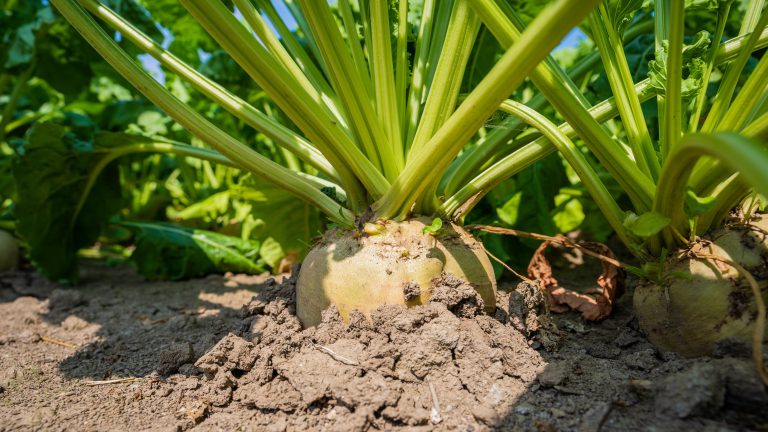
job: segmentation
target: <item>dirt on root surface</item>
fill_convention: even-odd
[[[439,283],[431,304],[415,308],[383,307],[374,314],[372,323],[356,315],[346,327],[333,309],[326,311],[320,326],[303,331],[294,313],[294,278],[229,275],[175,283],[146,281],[128,269],[87,266],[80,288],[57,286],[31,273],[20,272],[0,275],[0,430],[290,430],[383,430],[686,431],[768,430],[768,393],[755,372],[747,346],[723,346],[717,357],[691,360],[658,351],[641,336],[631,314],[631,285],[607,320],[587,324],[576,314],[548,315],[537,286],[526,284],[501,286],[495,316],[484,315],[482,302],[470,287],[447,274]]]

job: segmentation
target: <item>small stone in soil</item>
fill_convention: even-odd
[[[571,371],[571,363],[564,361],[556,361],[547,365],[543,371],[538,375],[538,380],[541,385],[545,387],[553,387],[559,385],[565,381]]]
[[[71,309],[83,304],[87,302],[86,301],[82,293],[79,291],[71,289],[55,289],[50,293],[48,307],[52,311],[63,311]]]
[[[183,329],[189,324],[190,320],[189,316],[185,315],[176,315],[168,320],[168,326],[171,330],[178,331]]]
[[[194,361],[194,354],[192,346],[189,342],[170,345],[168,349],[160,353],[159,357],[158,372],[163,375],[167,375],[178,371],[180,366]]]
[[[690,369],[671,375],[654,384],[654,390],[655,396],[654,405],[657,412],[680,418],[713,415],[723,406],[725,393],[725,384],[723,376],[713,364],[703,364],[699,363],[693,365]]]

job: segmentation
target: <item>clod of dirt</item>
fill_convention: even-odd
[[[48,308],[52,311],[64,311],[69,310],[86,303],[86,301],[83,295],[80,291],[69,289],[54,289],[49,296]]]
[[[482,298],[478,293],[473,286],[460,278],[448,273],[443,273],[440,277],[432,280],[431,284],[434,288],[430,302],[441,303],[445,305],[450,311],[459,316],[465,318],[471,318],[479,314],[484,308],[484,303]]]
[[[254,364],[258,353],[254,349],[253,344],[231,333],[220,341],[194,363],[195,367],[202,369],[208,379],[212,379],[220,372],[229,372],[235,375],[250,371]]]
[[[192,376],[198,375],[202,372],[201,371],[191,363],[185,363],[178,368],[178,373],[183,375]]]
[[[624,363],[631,368],[648,371],[654,368],[660,362],[656,355],[655,349],[647,349],[628,354],[623,359]]]
[[[5,343],[19,342],[27,344],[32,344],[40,342],[41,338],[40,334],[34,331],[30,330],[22,330],[19,334],[15,335],[8,335],[8,337],[5,341]]]
[[[542,372],[538,375],[538,380],[541,385],[545,387],[553,387],[561,384],[566,380],[572,369],[572,361],[557,361],[548,364]]]
[[[194,353],[192,345],[188,343],[180,343],[172,345],[166,350],[160,353],[157,371],[162,375],[166,375],[177,372],[182,365],[194,361]]]
[[[515,287],[514,291],[510,292],[508,305],[509,319],[513,326],[518,330],[529,336],[539,330],[540,321],[539,316],[545,314],[545,299],[540,286],[535,282],[522,282]]]
[[[192,406],[187,407],[180,411],[181,417],[183,418],[185,417],[195,423],[200,423],[209,413],[209,404],[204,401],[198,401],[191,405]]]
[[[725,380],[715,365],[697,363],[687,370],[669,376],[654,385],[655,398],[654,405],[657,411],[664,414],[680,418],[712,415],[721,409],[724,403],[725,395]]]
[[[472,415],[479,421],[487,425],[491,426],[497,424],[499,419],[499,416],[494,409],[486,405],[477,405],[472,408]]]
[[[409,281],[404,284],[403,289],[404,298],[406,302],[413,300],[421,296],[421,290],[419,284],[415,282]]]

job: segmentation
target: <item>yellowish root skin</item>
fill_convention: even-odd
[[[8,232],[0,230],[0,272],[13,270],[17,267],[19,258],[19,248],[17,240]]]
[[[667,351],[673,351],[689,357],[693,357],[712,354],[717,343],[729,339],[751,345],[757,312],[754,296],[748,284],[735,268],[716,260],[697,258],[679,259],[673,256],[668,263],[666,271],[668,277],[664,285],[650,284],[638,286],[633,297],[635,311],[641,328],[653,344]],[[697,245],[704,253],[724,258],[740,264],[753,275],[767,270],[768,254],[768,217],[763,214],[760,220],[751,223],[759,229],[722,229],[712,235],[713,243]],[[758,281],[764,299],[768,300],[768,281]],[[687,273],[691,279],[679,276]]]
[[[310,251],[302,265],[297,284],[297,315],[305,327],[315,326],[321,321],[321,312],[332,304],[336,305],[343,319],[348,320],[351,310],[357,310],[367,317],[378,307],[384,305],[399,305],[414,306],[428,302],[433,288],[433,281],[447,272],[472,284],[483,299],[487,311],[492,312],[495,308],[496,283],[492,266],[480,243],[458,225],[446,222],[437,234],[424,234],[423,229],[432,223],[430,218],[417,218],[402,222],[382,221],[376,229],[358,230],[330,230],[324,236],[321,242]],[[418,286],[418,294],[409,296],[407,287],[413,292],[413,286]],[[375,233],[370,236],[366,231]]]

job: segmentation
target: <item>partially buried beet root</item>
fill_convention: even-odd
[[[746,280],[731,266],[721,261],[687,256],[682,259],[675,257],[669,260],[666,272],[668,277],[664,284],[650,284],[637,287],[633,300],[639,324],[651,342],[663,349],[680,353],[686,356],[698,356],[711,354],[718,343],[728,341],[751,343],[757,314],[755,298]],[[712,240],[705,240],[693,245],[689,255],[702,254],[718,256],[740,264],[756,278],[763,298],[768,300],[768,215],[763,214],[756,217],[749,225],[722,228],[708,237]]]
[[[17,267],[19,256],[19,246],[17,240],[8,232],[0,230],[0,272],[12,270]]]
[[[418,218],[400,222],[381,222],[372,230],[353,230],[333,229],[326,232],[322,239],[308,254],[302,265],[296,287],[297,295],[297,315],[306,328],[320,323],[322,311],[332,304],[336,306],[344,320],[355,309],[367,316],[378,307],[384,305],[403,305],[412,306],[428,302],[432,292],[432,282],[445,274],[450,274],[468,282],[477,290],[489,312],[495,309],[496,283],[492,266],[480,243],[458,225],[446,222],[438,233],[428,234],[423,231],[432,221],[427,218]]]

